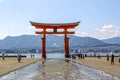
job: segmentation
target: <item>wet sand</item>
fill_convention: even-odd
[[[86,58],[83,60],[84,59],[80,59],[72,60],[71,58],[71,60],[84,65],[95,68],[96,69],[103,71],[114,76],[116,76],[120,78],[120,63],[118,61],[118,57],[115,58],[115,64],[113,65],[111,65],[111,61],[110,60],[108,61],[107,62],[106,57],[102,57],[101,59],[95,58]]]
[[[32,78],[31,80],[118,80],[120,79],[116,77],[105,73],[103,71],[97,70],[93,68],[78,64],[79,63],[75,63],[68,60],[60,60],[56,61],[58,60],[54,60],[52,61],[42,61],[40,70],[37,74],[37,75]]]
[[[77,68],[75,65],[72,65],[67,62],[63,60],[58,60],[60,61],[44,61],[43,60],[41,69],[37,75],[32,78],[32,80],[79,80],[82,74],[81,73]]]
[[[17,62],[17,58],[5,58],[5,60],[0,59],[0,76],[2,76],[16,70],[24,67],[30,64],[41,60],[40,58],[33,58],[35,59],[27,58],[22,58],[21,62],[19,63]]]

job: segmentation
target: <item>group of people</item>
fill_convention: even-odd
[[[88,54],[84,54],[84,52],[80,50],[74,49],[73,54],[71,56],[72,59],[76,59],[76,58],[80,59],[84,59],[87,55]]]
[[[76,50],[75,49],[74,54],[71,55],[72,60],[73,59],[76,59],[78,56],[78,59],[83,59],[88,55],[80,53]],[[108,62],[110,57],[111,59],[111,65],[114,65],[114,57],[115,57],[113,53],[110,54],[112,55],[107,54],[106,56],[107,58],[107,60]],[[100,59],[101,58],[100,54],[97,54],[97,55],[94,53],[93,57],[98,57]],[[119,56],[119,64],[120,62],[120,54]],[[91,56],[91,55],[90,54],[90,56]]]
[[[109,57],[110,57],[111,57],[111,65],[114,65],[114,57],[115,57],[113,53],[112,52],[111,56],[109,56],[109,55],[108,53],[107,56],[107,61],[109,61]],[[119,56],[119,64],[120,62],[120,54]]]
[[[98,57],[100,60],[101,56],[98,52],[97,56],[95,52],[94,55],[94,57]],[[90,56],[91,56],[91,55],[90,54]]]
[[[77,56],[78,58],[79,59],[83,59],[88,55],[80,53],[78,54],[72,54],[71,57],[72,59],[76,59]]]
[[[18,54],[17,57],[18,63],[20,63],[22,57],[21,54]],[[1,55],[3,61],[4,59],[5,61],[5,57],[6,57],[4,53]]]
[[[31,54],[31,58],[34,58],[35,55],[33,54]]]

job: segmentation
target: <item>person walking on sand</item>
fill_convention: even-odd
[[[114,66],[114,54],[111,54],[111,66],[113,64]]]
[[[107,61],[109,61],[109,54],[107,54]]]
[[[5,54],[3,52],[2,57],[3,61],[5,58]]]
[[[119,64],[120,62],[120,54],[119,56]]]
[[[33,57],[31,53],[31,59]]]
[[[34,53],[33,55],[33,59],[35,57]]]
[[[18,63],[20,63],[21,59],[21,55],[19,54],[18,53],[17,60],[18,58]]]

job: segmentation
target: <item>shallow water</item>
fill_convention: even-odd
[[[7,75],[4,76],[0,78],[0,80],[120,80],[120,79],[116,77],[106,73],[102,71],[97,70],[93,68],[89,67],[76,63],[72,62],[68,60],[60,59],[46,59],[48,60],[43,60],[45,61],[35,63],[28,66],[19,70],[12,72]]]
[[[76,63],[70,61],[69,63],[69,61],[61,60],[55,60],[57,61],[53,60],[49,60],[51,61],[43,62],[42,66],[43,64],[41,71],[32,79],[35,80],[120,80],[120,79],[116,77],[111,75],[99,70],[97,70],[93,68],[89,67]],[[54,64],[48,64],[51,62],[57,62]],[[53,71],[51,72],[50,72],[46,69],[50,69]]]
[[[81,70],[78,70],[77,66],[70,64],[68,60],[58,59],[60,60],[54,59],[56,60],[51,60],[43,61],[42,63],[42,67],[40,71],[33,79],[34,80],[78,80],[82,78],[80,76],[82,75],[80,71]]]
[[[38,73],[41,66],[40,64],[42,63],[38,62],[36,63],[35,63],[23,68],[12,72],[0,78],[0,80],[29,80]]]
[[[116,77],[106,73],[103,71],[97,70],[93,68],[86,66],[76,63],[71,62],[73,63],[72,64],[76,65],[79,69],[83,75],[81,76],[81,80],[89,80],[87,79],[92,80],[120,80],[120,78]]]

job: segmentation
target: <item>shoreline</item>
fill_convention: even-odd
[[[90,57],[88,57],[84,59],[76,59],[72,60],[74,59],[68,59],[71,61],[79,64],[82,65],[96,69],[104,72],[113,76],[115,76],[119,78],[120,78],[120,63],[119,62],[115,62],[114,66],[113,64],[112,66],[109,59],[109,62],[105,61],[106,59],[106,57],[101,57],[101,59],[96,58],[92,57],[94,58]],[[116,57],[115,60],[116,61],[118,57]],[[90,61],[90,59],[91,59],[91,60]]]
[[[14,66],[16,67],[12,66],[13,67],[15,68],[12,68],[7,71],[7,68],[5,72],[0,73],[0,77],[1,77],[8,74],[12,72],[23,68],[30,65],[42,60],[41,58],[21,58],[26,60],[21,60],[21,62],[19,64],[16,59],[15,63],[17,64],[15,64],[14,65],[18,65],[19,66]],[[13,59],[14,60],[14,58],[7,58],[7,60],[10,59],[8,60]],[[4,61],[2,60],[0,60],[0,63],[3,61],[4,63],[6,59]],[[9,63],[8,65],[13,65],[13,64],[13,63]],[[30,60],[29,61],[29,62],[26,61]],[[0,67],[2,66],[1,64]],[[14,62],[15,61],[13,61],[13,62]]]

